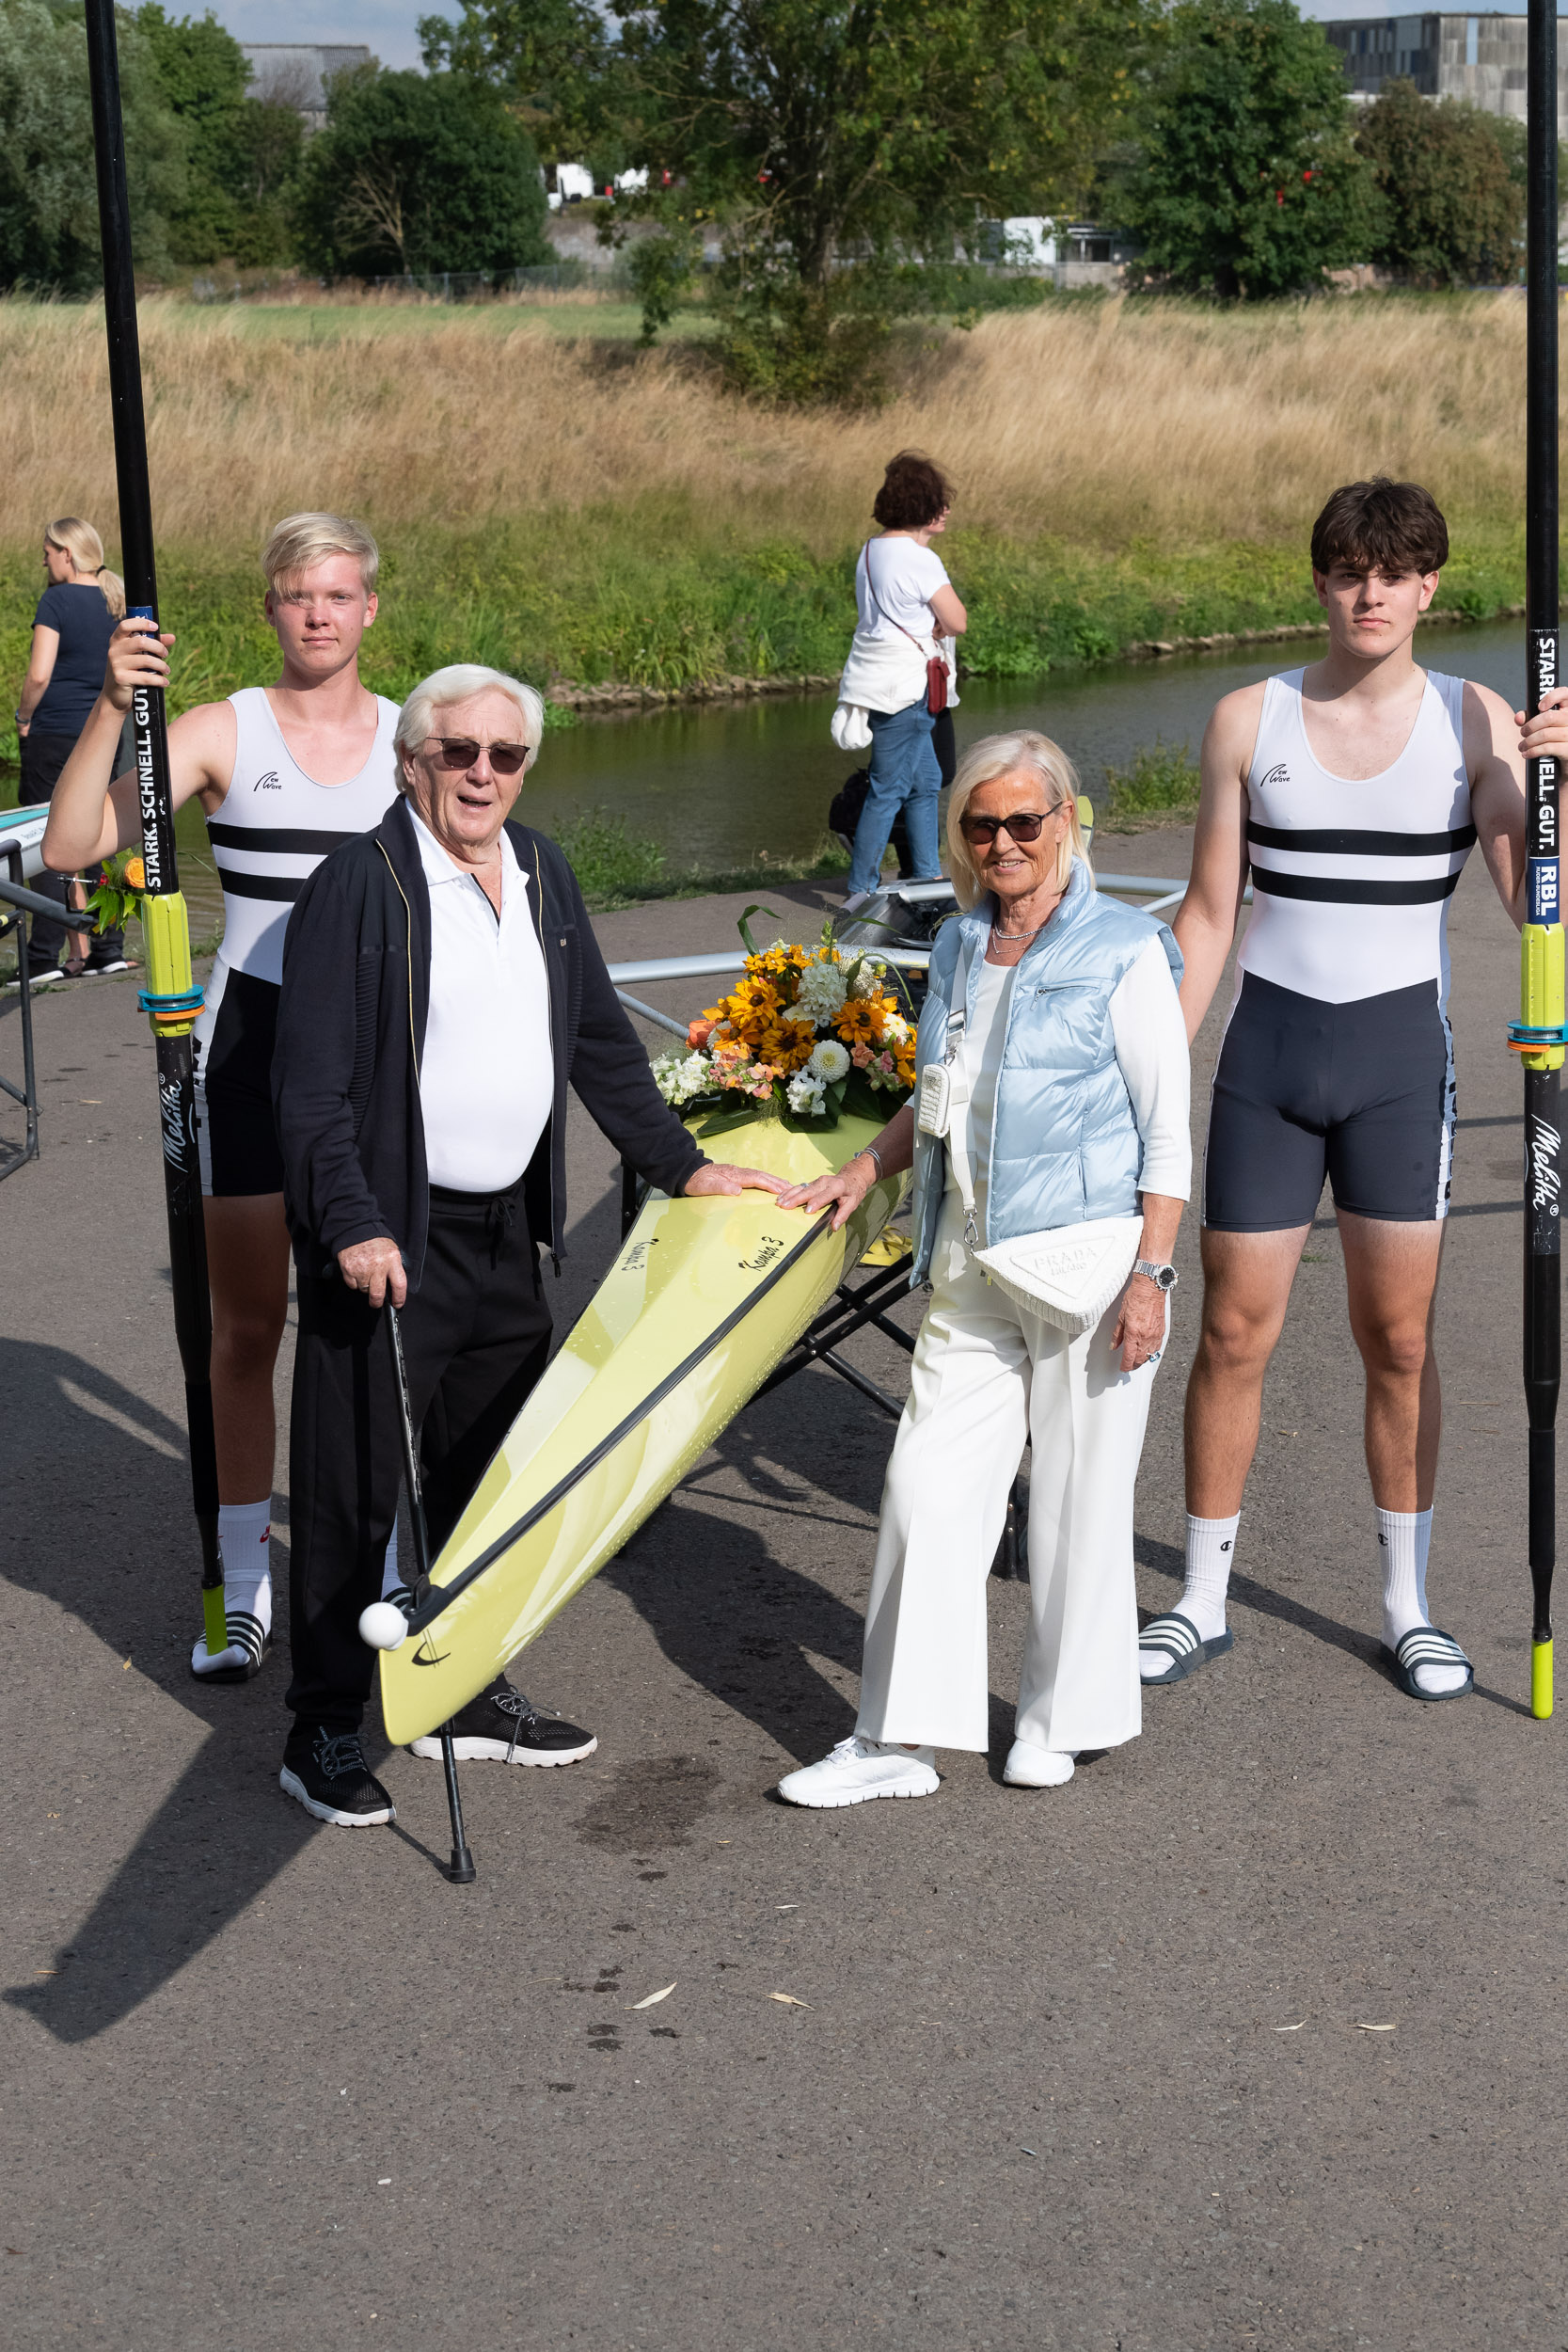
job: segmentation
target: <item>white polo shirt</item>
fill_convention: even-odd
[[[501,909],[499,918],[474,875],[453,864],[409,803],[429,891],[431,920],[429,1007],[420,1081],[429,1180],[435,1185],[485,1195],[510,1187],[524,1172],[552,1112],[553,1074],[547,976],[526,876],[504,832],[500,837]]]

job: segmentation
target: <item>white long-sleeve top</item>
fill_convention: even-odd
[[[1192,1178],[1189,1052],[1178,992],[1163,945],[1154,937],[1127,971],[1111,996],[1109,1009],[1117,1065],[1127,1089],[1143,1147],[1139,1191],[1189,1200]],[[1014,968],[981,961],[977,973],[974,1018],[966,1027],[962,1050],[969,1099],[961,1119],[981,1230],[985,1231],[987,1165]],[[957,1189],[952,1152],[948,1152],[947,1187]]]

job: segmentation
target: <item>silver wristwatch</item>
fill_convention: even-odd
[[[1176,1288],[1179,1279],[1176,1268],[1170,1263],[1159,1263],[1140,1259],[1134,1264],[1133,1272],[1144,1276],[1151,1280],[1162,1293],[1167,1294]]]

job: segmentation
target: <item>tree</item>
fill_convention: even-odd
[[[1525,200],[1518,125],[1503,123],[1474,106],[1449,98],[1434,104],[1420,96],[1409,79],[1389,81],[1361,118],[1355,139],[1383,199],[1381,225],[1370,257],[1382,266],[1420,283],[1451,286],[1514,278],[1524,251]]]
[[[149,43],[169,104],[187,133],[188,167],[186,197],[170,220],[170,243],[176,260],[199,263],[227,254],[243,265],[280,262],[290,251],[287,190],[298,171],[304,131],[296,107],[246,94],[252,71],[239,44],[209,13],[202,18],[172,18],[158,0],[146,0],[136,16],[137,28]]]
[[[893,11],[880,0],[610,0],[620,38],[607,44],[589,0],[467,0],[458,24],[424,20],[425,51],[467,65],[547,114],[559,152],[563,119],[602,162],[647,165],[655,185],[629,210],[657,217],[662,241],[646,262],[645,338],[661,323],[694,229],[721,220],[730,250],[720,276],[724,347],[733,380],[790,398],[873,391],[890,264],[918,252],[951,257],[955,239],[973,240],[977,218],[1071,208],[1083,200],[1098,149],[1132,93],[1132,57],[1151,11],[1151,0],[938,0]]]
[[[328,122],[306,149],[296,200],[297,238],[302,258],[326,274],[369,276],[445,271],[498,272],[552,258],[541,232],[546,208],[534,146],[492,87],[457,75],[369,71],[339,77],[328,94]]]
[[[85,293],[100,281],[101,264],[85,27],[81,8],[41,0],[0,0],[0,284]],[[186,138],[165,96],[150,49],[132,18],[121,13],[118,24],[135,260],[141,270],[162,274],[169,269],[168,221],[185,200]]]
[[[1180,291],[1261,299],[1321,286],[1327,269],[1368,258],[1376,220],[1369,169],[1353,144],[1352,114],[1339,60],[1317,24],[1304,22],[1291,0],[1176,0],[1147,74],[1130,157],[1107,183],[1101,217],[1141,241],[1141,270]]]
[[[462,15],[455,22],[430,15],[418,21],[424,67],[433,74],[445,70],[499,86],[548,164],[580,157],[602,120],[601,96],[611,60],[611,31],[602,12],[589,0],[465,0]]]
[[[890,13],[880,0],[670,0],[646,8],[613,0],[622,23],[618,81],[610,93],[640,138],[640,160],[681,174],[697,207],[721,206],[758,250],[783,258],[802,284],[820,289],[849,257],[885,258],[895,250],[951,252],[953,237],[972,238],[976,216],[1069,209],[1085,197],[1097,148],[1132,93],[1130,56],[1145,30],[1143,0],[941,0]]]

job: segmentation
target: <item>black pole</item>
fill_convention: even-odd
[[[415,1555],[416,1574],[414,1590],[417,1604],[429,1597],[431,1563],[428,1534],[423,1507],[417,1435],[415,1431],[398,1312],[388,1295],[385,1311],[399,1409],[404,1479]],[[448,1875],[454,1883],[469,1883],[476,1879],[476,1867],[465,1835],[451,1730],[450,1721],[441,1730],[442,1756],[451,1834],[451,1856]]]
[[[1555,1425],[1560,1376],[1560,1070],[1563,1062],[1564,959],[1560,898],[1559,778],[1557,761],[1545,757],[1526,763],[1528,899],[1522,946],[1522,1013],[1526,1151],[1523,1368],[1528,1420],[1528,1559],[1533,1590],[1531,1713],[1543,1721],[1553,1713],[1551,1591],[1555,1562]],[[1527,709],[1531,716],[1560,679],[1559,485],[1559,235],[1557,173],[1557,0],[1528,0],[1527,360]]]
[[[210,1656],[228,1646],[217,1529],[218,1493],[211,1385],[211,1310],[197,1139],[191,1033],[202,996],[192,981],[187,915],[179,886],[163,691],[139,687],[133,699],[132,717],[147,892],[142,910],[149,985],[139,997],[154,1033],[176,1332],[184,1377],[194,1504],[200,1542],[205,1638]],[[86,28],[93,119],[120,533],[128,611],[157,621],[156,582],[114,6],[114,0],[86,0]]]

